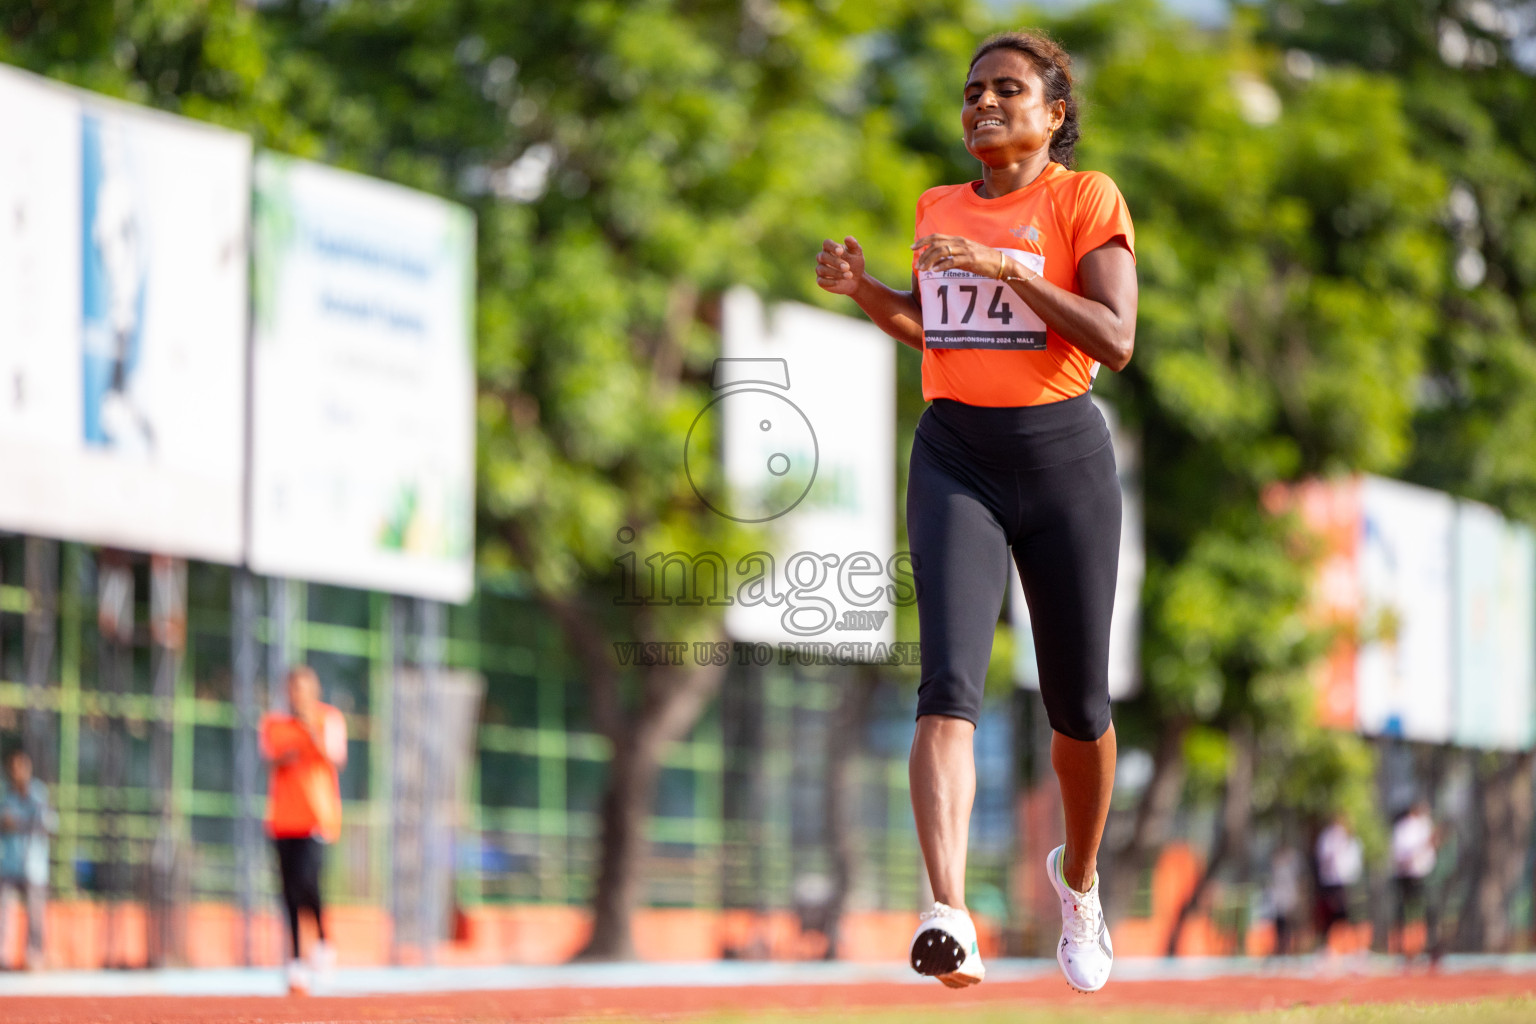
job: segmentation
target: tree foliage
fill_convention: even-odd
[[[1339,6],[1274,1],[1264,5],[1265,35],[1299,64],[1355,69],[1397,82],[1411,131],[1409,145],[1422,173],[1438,175],[1449,186],[1437,216],[1442,236],[1441,271],[1423,374],[1416,392],[1412,446],[1401,473],[1409,479],[1493,504],[1519,519],[1536,519],[1536,201],[1536,32],[1529,8],[1503,2],[1396,4],[1356,0]],[[1454,942],[1462,949],[1508,949],[1511,901],[1521,879],[1530,824],[1529,753],[1478,756],[1470,819],[1456,859],[1463,908]]]
[[[1442,239],[1434,315],[1424,374],[1416,395],[1414,443],[1404,474],[1427,484],[1490,502],[1525,519],[1536,518],[1536,302],[1536,92],[1536,28],[1517,5],[1493,2],[1398,4],[1358,1],[1341,5],[1277,2],[1266,5],[1266,36],[1312,65],[1372,73],[1397,84],[1411,132],[1409,145],[1420,172],[1446,182],[1436,216]]]

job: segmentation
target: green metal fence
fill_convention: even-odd
[[[24,538],[3,537],[0,554],[0,742],[19,742],[25,728],[45,750],[38,772],[49,784],[62,819],[53,854],[54,893],[66,897],[121,892],[143,873],[166,798],[182,844],[183,898],[232,900],[236,892],[236,751],[231,598],[234,569],[193,562],[187,572],[186,646],[169,700],[152,696],[147,563],[136,559],[131,678],[114,692],[104,687],[97,619],[97,551],[81,545],[59,544],[55,651],[42,687],[25,685],[26,616],[35,599],[24,578]],[[592,728],[583,686],[559,636],[532,602],[512,589],[481,586],[471,604],[449,610],[444,667],[478,672],[485,687],[454,852],[455,889],[459,903],[583,903],[590,895],[597,858],[598,812],[609,746]],[[649,902],[658,906],[783,908],[795,905],[797,882],[831,870],[822,812],[829,723],[846,682],[846,668],[774,666],[733,670],[720,695],[688,737],[668,750],[650,825]],[[395,640],[389,596],[329,586],[263,582],[267,599],[282,586],[288,615],[276,622],[264,598],[254,627],[265,667],[307,661],[321,676],[326,700],[347,714],[350,759],[341,779],[346,823],[324,883],[332,900],[384,904],[389,873],[390,707]],[[892,677],[877,682],[862,748],[852,767],[857,861],[852,907],[911,910],[919,905],[920,865],[907,796],[906,749],[911,733],[912,681]],[[1011,776],[1006,757],[983,775],[975,847],[972,878],[998,894],[1006,891],[1012,835]],[[171,792],[151,789],[151,729],[169,723]],[[118,777],[104,777],[111,735],[124,737],[127,755]],[[992,714],[986,730],[1011,750],[1007,714]],[[264,707],[274,671],[258,673],[257,702]],[[272,897],[272,871],[261,870],[259,898]]]

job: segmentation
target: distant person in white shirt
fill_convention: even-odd
[[[1342,815],[1336,815],[1332,821],[1319,835],[1316,846],[1318,886],[1318,923],[1321,942],[1326,950],[1331,931],[1336,924],[1351,921],[1349,897],[1349,889],[1360,880],[1363,865],[1361,844],[1348,827]]]
[[[1404,931],[1408,920],[1410,903],[1423,915],[1426,929],[1425,950],[1432,960],[1438,958],[1437,918],[1433,900],[1427,897],[1426,880],[1435,868],[1439,836],[1431,816],[1428,801],[1420,798],[1397,821],[1393,828],[1391,842],[1394,883],[1397,898],[1395,920],[1396,948],[1405,954]]]

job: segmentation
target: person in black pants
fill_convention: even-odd
[[[268,796],[267,830],[276,850],[292,952],[287,974],[290,992],[307,992],[310,987],[310,969],[325,971],[334,959],[325,935],[320,884],[324,846],[339,839],[341,823],[339,776],[347,758],[346,719],[338,709],[321,702],[319,677],[308,666],[297,666],[288,676],[288,712],[274,712],[264,717],[260,731],[262,752],[272,765]],[[300,914],[305,910],[313,915],[318,937],[308,966],[300,957]]]

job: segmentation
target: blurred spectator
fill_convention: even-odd
[[[1351,922],[1349,888],[1359,881],[1363,866],[1361,844],[1351,831],[1342,815],[1336,815],[1329,825],[1319,834],[1315,849],[1318,884],[1318,921],[1320,941],[1326,950],[1333,926],[1341,922]]]
[[[1426,892],[1426,881],[1436,865],[1439,836],[1432,819],[1428,801],[1420,798],[1397,821],[1392,831],[1391,850],[1396,901],[1395,913],[1396,948],[1406,954],[1404,938],[1411,903],[1426,922],[1425,951],[1432,960],[1438,958],[1437,922],[1434,904]]]
[[[260,726],[260,748],[271,766],[268,794],[267,830],[276,848],[292,953],[286,976],[291,993],[309,992],[312,973],[326,973],[335,959],[326,939],[321,892],[323,848],[340,838],[342,808],[338,777],[347,759],[346,723],[341,711],[321,701],[321,682],[312,668],[300,664],[291,670],[287,679],[289,712],[267,713]],[[307,968],[300,954],[300,911],[312,913],[318,935]]]
[[[1272,858],[1268,900],[1273,916],[1275,931],[1274,955],[1289,955],[1294,952],[1295,931],[1301,913],[1303,877],[1306,864],[1301,853],[1288,844],[1277,849]]]
[[[24,902],[27,921],[27,938],[24,965],[30,971],[43,965],[45,915],[49,864],[49,835],[57,829],[56,817],[49,805],[46,785],[33,777],[31,758],[20,748],[8,752],[4,759],[6,783],[0,802],[0,956],[6,947],[8,926],[13,914],[13,903],[19,898]]]

